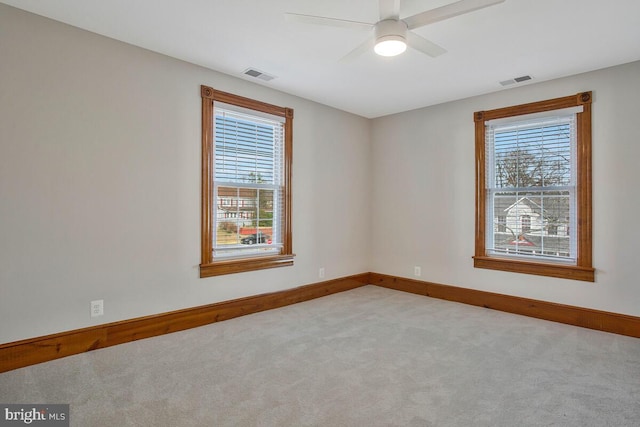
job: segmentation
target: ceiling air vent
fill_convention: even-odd
[[[254,68],[248,68],[242,73],[244,74],[264,81],[268,81],[272,80],[276,77],[258,70]]]
[[[507,86],[518,83],[521,83],[532,79],[532,77],[528,75],[524,75],[526,76],[522,76],[499,82],[503,86]]]

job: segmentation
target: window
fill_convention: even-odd
[[[202,86],[202,207],[200,276],[204,277],[292,265],[293,261],[291,230],[291,178],[293,110],[264,103]]]
[[[528,104],[475,113],[476,163],[476,226],[474,267],[589,281],[595,281],[592,264],[591,217],[591,91],[576,95]]]

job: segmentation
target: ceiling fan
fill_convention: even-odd
[[[429,24],[447,19],[500,3],[506,0],[460,0],[456,2],[400,19],[399,14],[400,0],[379,0],[379,21],[375,23],[368,23],[318,16],[290,13],[285,13],[285,20],[291,21],[358,30],[373,30],[373,36],[346,55],[342,60],[353,59],[373,47],[376,53],[383,56],[394,56],[402,53],[406,50],[407,45],[432,57],[436,57],[446,52],[444,48],[426,39],[411,31]]]

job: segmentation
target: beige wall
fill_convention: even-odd
[[[635,221],[640,210],[640,191],[634,187],[640,153],[637,100],[640,95],[640,62],[549,82],[522,87],[373,120],[369,120],[61,24],[0,4],[0,343],[319,282],[318,267],[326,268],[326,279],[371,271],[413,278],[413,266],[422,266],[422,280],[640,316],[640,290],[634,268],[639,233]],[[593,90],[594,212],[594,263],[597,271],[595,284],[477,269],[472,266],[474,230],[474,167],[473,112],[571,94],[586,90]],[[295,109],[293,211],[295,266],[205,279],[198,279],[200,202],[200,88],[201,84]],[[89,315],[89,301],[105,299],[105,316],[93,320]]]
[[[373,223],[373,250],[371,264],[377,272],[413,278],[414,266],[422,266],[422,279],[434,282],[640,316],[640,289],[636,267],[638,242],[640,238],[637,216],[640,211],[640,190],[634,185],[639,172],[637,164],[640,157],[640,129],[638,125],[640,90],[640,62],[629,64],[543,83],[531,85],[373,120],[372,133],[374,182],[372,203]],[[593,90],[593,241],[596,282],[592,283],[478,269],[473,269],[474,239],[474,133],[473,112],[565,96],[588,90]]]
[[[0,4],[0,343],[67,330],[294,287],[319,281],[318,268],[324,266],[327,279],[369,271],[370,127],[369,120],[84,31]],[[205,279],[197,277],[200,254],[200,184],[201,84],[294,109],[293,219],[295,266]],[[95,299],[105,300],[105,316],[93,319],[89,315],[89,302]]]

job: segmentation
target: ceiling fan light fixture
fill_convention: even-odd
[[[374,48],[375,53],[379,55],[389,57],[398,55],[402,53],[406,50],[407,46],[405,38],[401,36],[397,35],[388,35],[377,38]]]
[[[407,47],[407,41],[406,37],[407,31],[407,26],[403,21],[392,19],[388,19],[378,22],[375,26],[375,43],[374,50],[378,55],[390,57],[398,55],[404,52]]]

